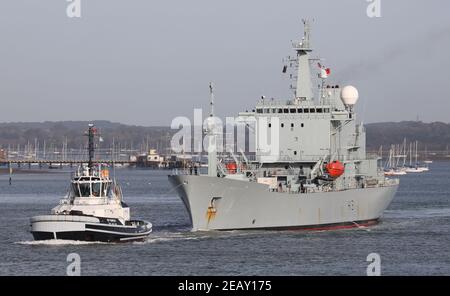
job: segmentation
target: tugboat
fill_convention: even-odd
[[[31,232],[35,240],[45,240],[56,239],[86,241],[113,242],[123,242],[143,240],[152,232],[152,224],[146,221],[138,220],[130,220],[130,209],[123,201],[121,188],[114,180],[109,179],[109,170],[93,164],[94,150],[94,137],[97,132],[93,124],[89,124],[89,128],[86,134],[89,139],[88,143],[89,161],[87,166],[80,165],[72,178],[69,192],[52,211],[50,215],[41,215],[30,218]]]

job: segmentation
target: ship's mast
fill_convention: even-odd
[[[213,83],[210,83],[209,87],[210,89],[210,111],[209,118],[207,122],[207,133],[209,141],[208,146],[208,175],[213,177],[217,177],[217,166],[216,143],[215,125],[214,110],[214,96]]]
[[[296,90],[295,97],[299,100],[304,101],[313,99],[313,95],[311,77],[310,71],[309,54],[312,51],[310,41],[310,27],[309,20],[303,19],[304,29],[304,35],[301,42],[294,42],[293,45],[294,50],[296,50],[297,54],[298,68]]]
[[[88,164],[89,172],[92,173],[93,164],[94,152],[94,141],[95,129],[93,124],[89,124],[89,128],[87,133],[88,139],[88,149],[89,159]]]

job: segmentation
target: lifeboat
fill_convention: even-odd
[[[234,163],[228,163],[226,164],[226,168],[229,174],[235,174],[237,171],[237,164],[233,162]]]
[[[337,178],[341,176],[344,172],[345,168],[343,164],[339,161],[334,161],[332,162],[327,164],[326,166],[326,170],[330,176],[330,177],[335,178]]]

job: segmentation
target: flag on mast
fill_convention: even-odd
[[[320,72],[319,77],[323,79],[328,77],[331,73],[331,72],[330,68],[327,68],[319,63],[318,64],[319,69],[320,67]]]

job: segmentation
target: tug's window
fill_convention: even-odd
[[[79,184],[72,184],[72,187],[74,194],[75,197],[80,197],[81,195],[80,196],[80,191],[78,185]]]
[[[80,183],[79,186],[80,192],[82,197],[89,197],[91,195],[90,188],[90,184],[88,183]]]
[[[109,196],[111,191],[111,187],[112,187],[110,183],[106,184],[104,184],[103,187],[104,192],[105,196]]]
[[[294,109],[290,109],[290,113],[296,113],[296,109],[292,108]]]
[[[92,183],[92,195],[96,197],[99,197],[100,196],[101,188],[101,183]]]
[[[289,109],[284,109],[284,113],[289,113]]]

